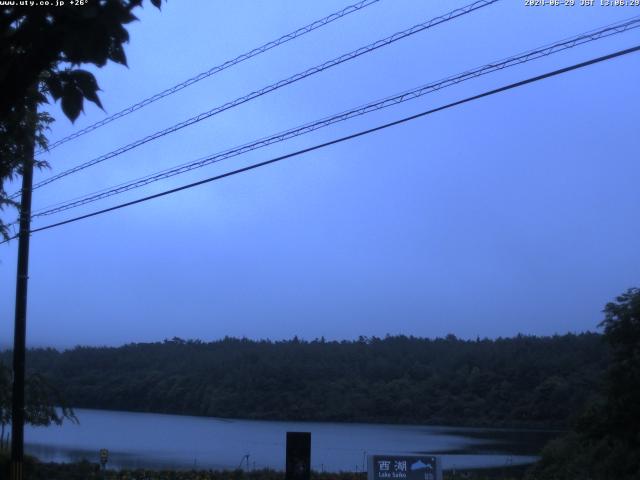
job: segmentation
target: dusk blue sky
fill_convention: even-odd
[[[451,333],[464,338],[579,332],[596,329],[604,304],[630,287],[640,285],[639,154],[640,54],[636,53],[448,110],[403,125],[170,196],[32,235],[27,338],[30,346],[113,345],[178,337],[211,340],[223,337],[340,339],[397,334],[434,337]],[[640,14],[640,7],[526,7],[523,0],[506,0],[398,42],[250,102],[35,191],[34,210],[207,155],[576,34]],[[108,114],[348,5],[349,1],[193,1],[164,3],[161,13],[148,3],[129,28],[128,68],[113,64],[94,70]],[[36,173],[37,181],[351,50],[471,2],[460,1],[385,0],[201,82],[44,155],[53,169]],[[34,228],[207,177],[384,123],[512,82],[640,43],[640,28],[452,87],[400,105],[81,208],[34,221]],[[17,241],[0,246],[0,346],[12,342]],[[56,119],[49,136],[52,142],[106,116],[91,104],[73,126],[56,104],[47,108]]]

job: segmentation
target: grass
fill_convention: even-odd
[[[101,471],[98,464],[88,462],[68,463],[43,463],[32,457],[26,457],[24,471],[24,480],[285,480],[284,472],[266,469],[246,472],[241,470],[222,470],[218,471],[210,470],[148,470],[144,469],[128,470],[111,470]],[[444,472],[444,480],[521,480],[524,476],[525,467],[514,467],[507,469],[503,468],[495,469]],[[311,480],[366,480],[366,474],[349,472],[333,473],[311,472]],[[6,452],[0,451],[0,478],[8,478],[9,457]]]

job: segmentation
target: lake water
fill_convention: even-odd
[[[233,420],[213,418],[76,409],[79,425],[66,422],[60,427],[27,427],[25,431],[26,451],[45,461],[67,462],[85,459],[97,463],[99,449],[109,449],[109,468],[116,468],[232,469],[240,467],[284,469],[285,455],[285,436],[287,431],[307,431],[312,433],[311,463],[313,469],[320,471],[361,471],[366,465],[366,455],[380,453],[429,453],[442,455],[444,469],[499,467],[534,462],[542,446],[554,433],[537,431],[396,425]]]

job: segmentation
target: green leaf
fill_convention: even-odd
[[[82,93],[72,81],[65,84],[61,104],[62,109],[66,116],[73,122],[76,120],[83,108],[83,97]]]
[[[76,86],[82,93],[85,98],[104,110],[104,109],[96,92],[100,90],[96,80],[93,74],[84,70],[75,70],[69,73],[75,82]]]
[[[63,87],[60,74],[56,72],[52,72],[50,76],[44,79],[44,82],[54,100],[57,100],[63,96]]]
[[[39,90],[36,94],[36,98],[37,102],[42,104],[46,103],[50,103],[49,102],[45,94],[40,91]]]
[[[126,56],[121,44],[115,43],[110,46],[108,58],[117,63],[127,66]]]

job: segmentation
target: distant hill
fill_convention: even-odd
[[[385,339],[361,337],[358,341],[302,341],[298,339],[276,342],[228,338],[216,342],[187,341],[176,338],[162,342],[131,344],[120,347],[79,347],[61,352],[54,349],[33,349],[28,351],[27,368],[45,374],[59,389],[70,405],[76,407],[256,419],[274,419],[497,426],[565,427],[573,413],[580,411],[587,400],[598,393],[598,386],[607,363],[607,350],[600,334],[586,334],[546,337],[521,336],[506,339],[465,341],[450,335],[442,340],[389,335]],[[5,350],[0,356],[8,363],[11,353]]]

